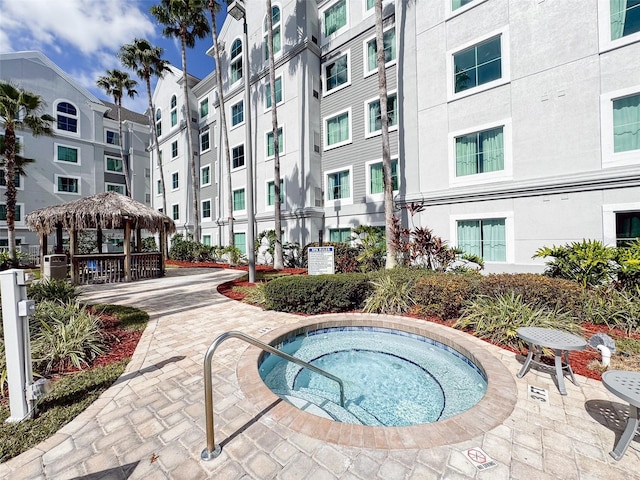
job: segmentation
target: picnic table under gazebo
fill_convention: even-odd
[[[164,276],[165,265],[163,254],[166,250],[167,234],[175,232],[175,224],[168,216],[128,197],[115,192],[105,192],[62,204],[46,207],[29,213],[26,217],[26,223],[29,229],[39,234],[41,258],[41,269],[45,267],[44,256],[48,249],[48,236],[56,232],[56,253],[62,253],[63,229],[69,232],[69,259],[72,282],[78,284],[100,282],[109,283]],[[103,230],[124,230],[123,253],[102,253]],[[78,254],[78,233],[84,230],[96,230],[98,253]],[[159,234],[160,244],[158,252],[142,252],[142,229],[154,234]],[[131,243],[132,231],[136,234],[136,251],[132,252]]]

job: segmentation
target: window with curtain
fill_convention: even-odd
[[[114,184],[106,184],[106,191],[109,192],[115,192],[124,195],[125,193],[125,187],[124,185]]]
[[[350,170],[327,174],[327,196],[328,200],[334,200],[350,198]]]
[[[347,243],[351,241],[351,228],[340,228],[336,229],[329,229],[329,241],[337,243]]]
[[[202,206],[201,211],[202,209],[202,215],[203,219],[207,218],[210,219],[211,217],[211,200],[204,200],[206,201],[202,201]]]
[[[325,65],[324,67],[325,85],[325,92],[329,92],[336,88],[349,82],[349,73],[348,66],[349,62],[347,53],[334,61]]]
[[[375,100],[368,103],[367,108],[368,121],[367,124],[367,134],[374,134],[381,131],[382,128],[381,123],[381,113],[380,100]],[[394,94],[388,94],[387,99],[387,109],[389,121],[389,128],[397,126],[398,122],[397,109],[397,94],[393,93]]]
[[[616,246],[621,247],[627,247],[632,242],[640,237],[640,211],[633,211],[631,212],[622,212],[616,213]]]
[[[482,258],[486,261],[506,262],[506,239],[505,218],[499,219],[466,220],[457,222],[457,246],[466,253],[476,255]]]
[[[244,116],[243,101],[241,101],[231,107],[232,126],[240,125],[244,120]]]
[[[275,153],[274,138],[273,131],[271,131],[266,134],[267,149],[266,153],[267,157],[274,157]],[[284,151],[283,130],[281,126],[278,130],[278,151],[281,155]]]
[[[504,142],[503,127],[498,127],[461,136],[455,138],[456,170],[456,177],[496,171],[504,170]]]
[[[210,184],[211,183],[210,166],[209,167],[208,165],[201,168],[201,186],[205,186]]]
[[[57,192],[66,193],[79,193],[79,180],[78,178],[58,176],[56,184]]]
[[[454,11],[474,1],[475,0],[452,0],[452,11]]]
[[[173,204],[172,207],[172,219],[175,221],[179,220],[179,204]]]
[[[640,94],[630,96],[613,100],[614,150],[615,153],[640,149]]]
[[[200,108],[199,110],[200,114],[200,118],[205,118],[208,114],[209,109],[209,105],[208,98],[204,99],[200,102]]]
[[[119,173],[123,173],[124,171],[123,162],[121,158],[110,157],[106,157],[106,171],[111,172]]]
[[[385,64],[388,64],[396,59],[396,46],[395,27],[385,31],[383,35],[383,41],[385,57]],[[377,50],[376,39],[374,38],[367,42],[366,46],[367,56],[367,73],[372,72],[377,70]]]
[[[171,108],[170,113],[171,121],[171,125],[172,127],[176,125],[177,123],[177,98],[174,94],[171,98],[171,104],[170,102]]]
[[[242,211],[246,209],[245,202],[245,188],[233,191],[233,211]]]
[[[275,82],[276,98],[276,105],[282,103],[282,78],[278,77]],[[271,86],[268,82],[265,87],[265,96],[266,108],[271,108],[272,103],[271,94]]]
[[[172,189],[174,189],[174,190],[179,188],[179,174],[178,172],[174,172],[172,175]]]
[[[501,78],[502,74],[501,55],[501,36],[499,35],[457,53],[453,55],[454,72],[454,92],[458,92],[484,84]]]
[[[349,112],[344,112],[334,117],[327,119],[325,123],[326,129],[326,145],[330,146],[342,143],[347,142],[351,139],[349,120]]]
[[[173,142],[172,142],[171,146],[172,154],[172,158],[176,158],[178,155],[178,142],[177,140]]]
[[[274,206],[275,202],[275,181],[270,181],[267,185],[267,206]],[[280,180],[280,203],[283,204],[284,202],[284,184],[283,180]]]
[[[324,11],[324,36],[328,37],[343,27],[347,25],[347,0],[339,0]]]
[[[274,56],[281,50],[281,28],[280,19],[281,19],[279,6],[272,6],[272,20],[273,38]],[[266,61],[269,57],[268,46],[268,27],[267,18],[265,18],[263,27],[264,33],[264,58]]]
[[[239,249],[242,255],[246,255],[246,233],[234,233],[234,246]]]
[[[70,147],[58,145],[57,148],[57,160],[72,163],[78,163],[78,149]]]
[[[370,164],[370,194],[377,194],[384,193],[384,185],[383,162]],[[398,184],[398,161],[393,159],[391,163],[392,175],[392,180],[393,190],[396,191],[399,189]]]
[[[233,42],[231,50],[230,71],[230,83],[232,84],[238,81],[242,78],[243,74],[242,61],[242,43],[240,39],[237,39]]]
[[[156,111],[155,121],[156,135],[159,138],[162,134],[162,123],[161,121],[162,117],[161,110],[158,108]]]
[[[611,40],[615,40],[635,33],[640,32],[640,0],[610,0],[610,12]]]
[[[57,105],[56,110],[57,128],[58,130],[76,133],[78,132],[78,116],[76,107],[68,102],[59,102]]]
[[[15,222],[21,222],[22,220],[22,205],[20,204],[16,204],[14,213],[15,217]],[[7,208],[5,203],[0,203],[0,221],[5,221],[6,223],[7,217]]]
[[[113,145],[120,145],[120,143],[119,132],[112,131],[107,129],[106,134],[106,143]]]
[[[244,145],[240,145],[232,148],[232,168],[238,168],[244,166],[245,164]]]
[[[200,136],[200,151],[202,152],[206,151],[210,149],[210,135],[208,131],[203,133]]]

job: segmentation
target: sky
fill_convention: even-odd
[[[182,69],[180,41],[162,37],[162,29],[148,11],[154,5],[159,4],[160,0],[0,0],[0,53],[5,53],[31,50],[40,51],[89,91],[101,99],[111,101],[104,92],[95,86],[96,80],[106,74],[107,69],[124,69],[116,55],[122,45],[130,43],[136,38],[145,38],[155,45],[164,48],[163,58],[178,68]],[[210,34],[206,39],[198,41],[193,49],[187,49],[187,68],[189,73],[201,79],[207,76],[214,68],[214,59],[205,53],[213,45]],[[139,82],[137,89],[138,95],[132,100],[127,97],[123,98],[123,106],[139,113],[143,113],[148,104],[144,82],[136,77],[132,71],[128,73]],[[218,31],[222,26],[227,12],[223,10],[216,17]]]

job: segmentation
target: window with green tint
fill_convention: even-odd
[[[156,131],[156,136],[158,137],[162,136],[162,125],[161,118],[162,120],[161,110],[157,108],[156,113],[155,123]]]
[[[171,98],[171,113],[170,111],[171,119],[171,125],[172,127],[176,125],[177,123],[177,98],[174,94]]]
[[[22,209],[20,204],[16,204],[14,218],[15,222],[21,222],[22,220]],[[0,203],[0,221],[6,221],[7,219],[7,209],[6,204],[2,203],[1,205]]]
[[[275,202],[275,184],[274,180],[267,183],[267,206],[274,206]],[[280,182],[280,203],[283,204],[284,202],[284,183],[282,179]]]
[[[640,94],[630,96],[614,100],[613,101],[614,147],[614,152],[622,152],[640,149]]]
[[[0,186],[2,187],[6,187],[6,174],[4,169],[0,169]],[[17,172],[14,177],[14,184],[16,188],[20,188],[21,184],[21,180],[20,176]]]
[[[234,233],[234,246],[240,251],[242,255],[246,255],[246,233]]]
[[[327,174],[327,190],[328,200],[334,200],[350,198],[350,171],[349,170]]]
[[[203,245],[207,246],[211,246],[211,235],[203,235],[202,237],[202,241]]]
[[[452,0],[452,11],[454,11],[476,0]]]
[[[461,51],[453,55],[454,65],[454,88],[456,93],[471,88],[482,85],[501,78],[502,74],[501,57],[501,36],[497,36]]]
[[[67,193],[79,193],[79,182],[77,178],[62,177],[58,176],[57,179],[57,191]]]
[[[246,209],[245,202],[245,189],[233,190],[233,211],[242,211]]]
[[[272,131],[267,133],[266,137],[267,143],[267,157],[271,157],[275,156],[274,136]],[[284,153],[284,148],[283,133],[282,128],[278,128],[278,153]]]
[[[245,164],[244,145],[238,145],[232,149],[232,168],[238,168],[244,166]]]
[[[338,229],[329,229],[329,241],[337,243],[347,243],[351,241],[351,228],[342,228]]]
[[[172,207],[172,218],[175,222],[175,220],[179,220],[179,204],[173,204]]]
[[[201,168],[201,185],[209,185],[211,182],[210,169],[209,165]]]
[[[162,194],[162,184],[161,180],[157,180],[157,193],[158,195]]]
[[[635,33],[640,32],[640,0],[610,0],[610,14],[611,40],[615,40]]]
[[[505,218],[499,218],[497,219],[467,220],[457,222],[457,237],[458,247],[468,254],[476,255],[487,261],[506,262],[506,239]]]
[[[234,126],[240,124],[244,121],[244,115],[243,102],[241,101],[231,107],[232,126]]]
[[[115,192],[124,195],[125,193],[125,186],[123,185],[107,184],[106,189],[107,192]]]
[[[200,103],[200,118],[204,118],[208,115],[209,109],[209,103],[208,98],[203,100]]]
[[[202,202],[202,217],[205,218],[211,218],[211,202],[210,200],[206,200]]]
[[[456,137],[455,141],[456,163],[456,176],[463,176],[496,171],[504,170],[504,142],[503,127],[496,128]]]
[[[346,0],[339,0],[324,11],[324,36],[328,37],[343,27],[347,25],[347,4]]]
[[[640,237],[640,211],[633,211],[629,212],[622,212],[616,213],[616,245],[619,247],[626,247]]]
[[[178,172],[174,172],[172,175],[172,189],[174,189],[174,190],[179,188],[179,174]]]
[[[369,134],[373,134],[382,130],[380,99],[368,103],[368,122],[367,126]],[[389,123],[388,122],[389,127],[397,126],[398,122],[397,107],[397,95],[395,94],[389,94],[387,98],[387,108]]]
[[[210,149],[210,135],[208,131],[200,135],[200,148],[201,152],[206,151]]]
[[[366,9],[367,11],[373,8],[374,8],[375,4],[375,0],[366,0]]]
[[[384,193],[384,185],[383,162],[370,164],[370,194],[377,194]],[[398,191],[398,160],[392,160],[391,165],[393,190]]]
[[[351,137],[350,133],[349,116],[349,112],[344,112],[326,121],[326,145],[330,146],[350,141]]]
[[[238,81],[242,78],[243,74],[242,57],[242,43],[240,39],[236,39],[232,45],[231,51],[230,72],[230,81],[232,84]]]
[[[396,44],[395,27],[384,32],[383,37],[383,41],[385,57],[385,65],[395,60],[396,60]],[[374,38],[367,42],[367,72],[371,72],[377,69],[377,50],[376,39]]]
[[[282,78],[278,77],[275,82],[276,96],[276,104],[282,103]],[[266,102],[266,107],[270,109],[272,104],[271,95],[271,88],[270,83],[267,83],[265,88]]]
[[[122,159],[113,157],[107,157],[106,160],[106,170],[110,172],[121,173],[123,173],[124,170],[123,163]]]
[[[70,147],[62,146],[58,145],[57,148],[57,161],[63,161],[73,163],[78,163],[78,149]]]
[[[276,6],[272,6],[272,23],[273,37],[274,55],[278,53],[281,49],[281,42],[280,9]],[[264,26],[264,46],[265,44],[264,53],[264,58],[266,61],[269,57],[267,36],[268,30],[268,25],[267,20],[265,17]]]
[[[340,86],[349,82],[348,61],[348,55],[345,54],[334,61],[325,65],[324,67],[325,81],[325,91],[328,92]]]
[[[172,158],[176,158],[178,155],[178,142],[177,140],[173,142],[172,141],[171,148],[172,154]]]

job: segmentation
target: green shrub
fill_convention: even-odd
[[[585,307],[587,319],[596,324],[605,324],[613,328],[618,328],[624,331],[628,335],[636,331],[640,328],[640,286],[634,289],[618,290],[614,288],[602,288],[592,292],[587,301]]]
[[[371,279],[372,291],[370,295],[366,300],[364,306],[364,311],[370,313],[399,314],[406,313],[415,303],[411,296],[413,285],[413,281],[404,280],[388,275],[384,275],[372,280]]]
[[[254,287],[234,287],[234,290],[237,289],[246,294],[243,300],[244,302],[259,306],[265,306],[267,302],[266,283],[256,283]]]
[[[361,309],[371,288],[365,274],[336,274],[334,275],[298,276],[281,277],[266,283],[265,290],[267,300],[265,308],[278,311],[314,314],[328,312],[340,312]]]
[[[426,315],[433,315],[445,319],[458,318],[465,302],[475,294],[479,280],[479,275],[462,275],[443,273],[434,273],[418,279],[413,289],[413,298],[417,304],[419,313]]]
[[[522,296],[511,291],[505,294],[500,294],[494,297],[483,295],[478,296],[464,306],[461,317],[455,322],[454,327],[470,331],[475,335],[491,342],[523,350],[524,342],[517,337],[517,329],[521,327],[537,327],[552,328],[564,331],[576,333],[580,331],[580,327],[573,316],[566,312],[528,304],[523,300]]]
[[[143,252],[155,252],[159,251],[156,241],[154,237],[146,237],[142,239],[142,243],[141,247]]]
[[[31,283],[27,288],[27,297],[37,302],[46,301],[59,301],[63,303],[67,303],[76,299],[79,295],[79,293],[76,286],[65,280],[47,279]]]
[[[616,260],[619,266],[618,275],[618,280],[623,288],[633,289],[634,288],[640,287],[640,239],[636,239],[624,247],[618,247],[616,250]]]

